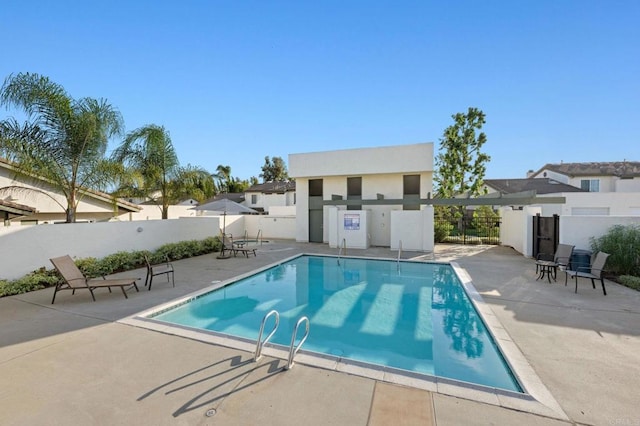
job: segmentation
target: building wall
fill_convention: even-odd
[[[309,242],[308,191],[308,179],[323,179],[323,199],[329,201],[334,194],[347,199],[347,177],[362,177],[362,200],[376,199],[378,194],[382,194],[385,199],[403,199],[403,175],[420,174],[420,198],[426,198],[432,192],[433,168],[433,143],[389,147],[354,149],[302,154],[290,154],[289,162],[290,175],[296,179],[296,213],[297,217],[296,230],[296,241]],[[391,246],[391,210],[402,210],[402,205],[363,205],[363,209],[371,210],[371,246]],[[323,242],[329,242],[329,227],[337,225],[330,222],[328,206],[323,208]],[[337,206],[342,210],[346,206]]]
[[[601,193],[614,192],[615,190],[615,186],[614,182],[619,179],[612,176],[603,176],[585,176],[573,177],[569,178],[569,184],[578,188],[581,188],[581,184],[582,180],[595,180],[599,181],[599,191],[596,191]]]
[[[289,154],[289,175],[295,178],[301,177],[346,176],[354,176],[374,174],[419,172],[426,171],[433,172],[433,143],[420,143],[420,144],[392,146],[386,147],[351,149],[311,153]]]
[[[35,186],[21,180],[14,180],[14,173],[6,168],[0,166],[0,188],[11,186],[19,186],[34,189],[34,191],[12,191],[10,197],[12,202],[37,208],[37,213],[26,217],[12,219],[11,224],[19,224],[23,221],[54,222],[65,221],[66,217],[65,210],[67,206],[66,198],[62,194],[54,191],[50,185]],[[77,221],[106,221],[118,215],[115,211],[115,206],[109,201],[103,201],[87,195],[81,195],[76,212]],[[10,195],[3,194],[2,199]]]
[[[561,196],[566,198],[565,204],[540,204],[543,216],[552,216],[554,213],[561,216],[566,215],[584,215],[576,212],[582,211],[587,212],[591,210],[595,211],[607,209],[608,215],[615,216],[638,215],[640,210],[640,192],[632,193],[608,192],[601,192],[597,193],[593,192],[586,193],[580,192],[572,193],[550,194],[539,195],[545,197]]]
[[[619,179],[615,181],[615,192],[640,192],[640,178],[635,178],[631,179]]]
[[[291,192],[283,193],[272,193],[268,194],[257,192],[247,192],[245,195],[245,200],[244,205],[251,208],[263,208],[265,212],[269,212],[272,206],[288,206],[293,205],[293,196]],[[252,203],[253,196],[256,196],[256,202]]]

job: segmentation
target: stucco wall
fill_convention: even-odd
[[[289,154],[289,175],[295,178],[305,177],[348,176],[356,176],[370,174],[401,173],[433,171],[433,143],[422,143],[418,144],[382,147],[350,149],[309,153]]]
[[[50,258],[67,254],[73,257],[101,257],[120,251],[145,250],[153,250],[164,244],[186,240],[199,240],[218,234],[219,222],[217,217],[199,217],[174,220],[151,220],[143,222],[113,222],[64,224],[18,227],[18,232],[13,229],[0,233],[0,252],[4,253],[0,270],[0,278],[15,279],[41,267],[51,269]]]
[[[559,241],[561,243],[574,245],[577,249],[590,249],[590,238],[599,237],[607,233],[610,227],[617,225],[640,224],[640,216],[565,216],[559,217],[559,226],[560,230]],[[500,238],[503,245],[511,246],[517,251],[528,257],[532,256],[533,240],[533,217],[539,211],[539,207],[527,207],[522,210],[511,211],[507,208],[501,209],[502,220]]]
[[[608,208],[610,216],[616,216],[635,215],[640,206],[640,192],[632,193],[606,192],[570,193],[552,194],[539,195],[541,197],[550,197],[561,196],[566,198],[565,204],[548,204],[540,205],[543,216],[550,216],[554,214],[562,215],[572,215],[574,210],[578,208]]]
[[[541,212],[541,207],[523,207],[523,210],[512,210],[511,207],[504,207],[499,209],[501,218],[500,235],[500,240],[502,245],[513,247],[517,251],[526,256],[532,256],[533,221],[532,217]]]
[[[560,242],[573,245],[578,249],[590,249],[590,238],[604,235],[613,225],[624,225],[635,224],[640,225],[640,216],[560,216]]]

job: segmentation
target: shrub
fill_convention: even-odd
[[[437,221],[434,225],[434,239],[436,243],[444,242],[450,234],[454,227],[452,224],[444,222],[439,222]]]
[[[640,291],[640,277],[628,275],[623,275],[619,277],[620,282],[624,285],[630,288]]]
[[[640,275],[640,226],[636,225],[615,225],[609,229],[605,235],[595,238],[590,238],[591,247],[594,252],[602,251],[610,254],[606,267],[607,270],[618,275]]]
[[[11,281],[0,280],[0,297],[24,293],[44,288],[50,286],[56,285],[60,279],[54,271],[48,271],[43,268],[33,272],[19,279]]]
[[[168,257],[172,260],[176,260],[214,252],[220,249],[221,244],[218,237],[210,237],[202,240],[185,241],[163,245],[153,252],[147,251],[116,252],[101,259],[90,257],[74,260],[77,266],[88,278],[93,278],[142,267],[144,263],[144,255],[148,255],[152,263],[162,262]],[[5,280],[0,280],[0,297],[24,293],[55,285],[62,279],[55,269],[51,270],[42,268],[16,280],[11,281]]]

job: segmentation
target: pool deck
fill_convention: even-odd
[[[213,254],[175,262],[177,287],[173,288],[159,277],[150,291],[130,292],[126,300],[119,291],[98,290],[93,303],[88,292],[60,292],[54,305],[50,305],[52,288],[0,300],[0,425],[46,424],[51,425],[177,424],[246,425],[257,424],[304,425],[385,425],[389,424],[452,425],[518,424],[535,425],[640,425],[640,292],[607,281],[607,296],[582,279],[576,295],[571,281],[566,288],[561,273],[556,284],[536,279],[534,262],[507,247],[438,245],[434,254],[403,252],[403,258],[422,258],[457,262],[471,277],[476,289],[559,406],[563,416],[541,415],[445,393],[395,385],[383,381],[299,364],[286,372],[283,359],[264,357],[257,363],[251,362],[252,353],[129,325],[127,319],[137,313],[210,286],[212,281],[225,280],[300,253],[336,253],[326,245],[277,241],[258,247],[258,257],[219,259]],[[383,247],[366,250],[349,250],[349,256],[395,257],[396,253]],[[120,275],[144,277],[143,269]]]

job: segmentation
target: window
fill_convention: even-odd
[[[258,198],[257,194],[252,194],[251,197],[251,204],[255,205],[257,202]]]
[[[420,206],[419,202],[420,196],[420,175],[404,175],[403,178],[403,198],[406,200],[415,200],[418,202],[415,204],[403,204],[403,210],[420,210]]]
[[[347,200],[362,200],[362,177],[348,177],[347,180]],[[363,205],[359,204],[357,205],[347,205],[347,210],[361,210]]]
[[[323,196],[323,180],[321,179],[313,179],[309,180],[309,196]]]
[[[585,179],[581,180],[581,189],[591,192],[599,192],[599,179]]]

